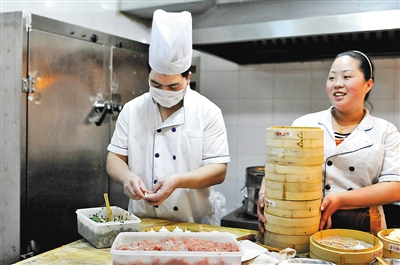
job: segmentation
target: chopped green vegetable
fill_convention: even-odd
[[[89,215],[89,218],[93,221],[99,223],[104,223],[109,222],[108,219],[108,215],[101,215],[101,211],[92,215]],[[118,213],[120,214],[116,215],[113,216],[113,220],[110,222],[118,222],[123,223],[126,221],[130,221],[130,215],[129,213],[125,213],[125,217],[123,213]]]

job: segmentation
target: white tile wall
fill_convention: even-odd
[[[222,109],[227,127],[230,152],[232,161],[229,165],[226,181],[215,188],[224,193],[227,199],[227,208],[229,212],[241,206],[244,198],[240,190],[245,185],[246,167],[263,165],[265,161],[266,127],[274,125],[290,125],[294,119],[307,113],[327,109],[330,105],[326,95],[325,85],[332,60],[301,63],[283,63],[242,66],[199,52],[201,59],[201,82],[200,92],[215,102]],[[400,77],[400,59],[378,59],[373,59],[376,70],[375,78],[376,82],[371,95],[370,100],[374,108],[373,115],[387,119],[398,127],[400,123],[399,111]]]

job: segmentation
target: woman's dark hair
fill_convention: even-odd
[[[372,62],[367,55],[359,51],[353,50],[349,51],[346,51],[341,53],[337,55],[335,59],[339,57],[346,56],[346,55],[358,60],[360,62],[359,67],[360,71],[363,72],[365,80],[368,81],[371,79],[374,80],[374,66]],[[372,109],[374,109],[373,108],[372,104],[368,101],[369,97],[371,90],[365,95],[364,101],[368,102]]]
[[[367,81],[371,79],[374,80],[374,74],[373,76],[374,71],[374,67],[371,60],[363,53],[358,51],[353,51],[348,51],[341,53],[336,56],[336,58],[346,55],[356,59],[360,62],[359,69],[363,72],[365,80]]]

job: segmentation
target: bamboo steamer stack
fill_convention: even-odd
[[[265,166],[265,201],[264,214],[267,221],[265,224],[264,244],[275,247],[284,248],[289,247],[294,249],[301,254],[309,251],[309,240],[311,236],[318,231],[321,213],[320,208],[322,196],[322,165],[324,161],[323,138],[323,130],[316,127],[272,126],[267,129],[267,156]]]

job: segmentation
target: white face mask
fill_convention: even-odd
[[[174,106],[180,102],[183,98],[186,92],[186,87],[178,91],[173,91],[160,89],[150,86],[150,93],[153,99],[159,104],[164,107],[169,108],[170,108]]]

